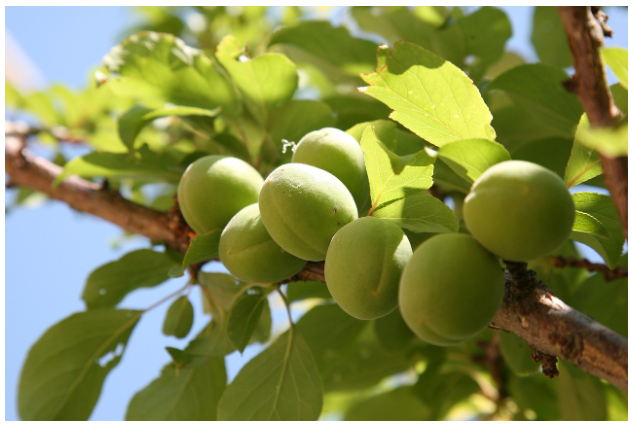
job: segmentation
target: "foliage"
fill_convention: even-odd
[[[370,187],[370,214],[415,234],[466,232],[460,214],[429,193],[430,188],[459,201],[485,170],[498,162],[522,158],[558,172],[569,188],[581,184],[602,185],[600,155],[627,155],[627,50],[605,49],[602,56],[621,82],[612,90],[626,117],[616,129],[591,129],[576,98],[562,87],[570,57],[560,22],[552,7],[536,8],[532,40],[541,62],[529,64],[504,46],[512,33],[508,18],[500,9],[485,7],[471,12],[458,7],[351,7],[349,28],[314,19],[304,8],[202,7],[138,8],[145,22],[109,52],[87,88],[77,92],[61,86],[25,94],[6,83],[6,107],[32,115],[38,122],[38,138],[52,147],[63,170],[56,183],[73,174],[91,180],[105,179],[135,202],[164,212],[174,206],[175,187],[188,164],[206,155],[226,155],[246,160],[265,178],[274,168],[291,160],[291,153],[285,153],[284,140],[296,142],[308,132],[331,126],[347,131],[363,148]],[[229,274],[193,273],[187,286],[200,285],[206,310],[212,318],[200,335],[188,337],[194,313],[187,294],[175,293],[162,332],[182,338],[181,348],[166,348],[174,359],[128,403],[127,420],[315,420],[319,418],[425,420],[464,418],[602,420],[628,413],[622,392],[571,365],[563,364],[559,379],[550,381],[531,369],[517,369],[512,362],[502,362],[504,383],[495,381],[487,366],[474,361],[483,357],[482,346],[498,344],[497,331],[485,330],[470,340],[445,349],[422,342],[406,328],[398,311],[377,320],[361,321],[348,315],[333,303],[325,285],[314,281],[279,283],[241,283]],[[221,229],[194,236],[186,254],[174,252],[159,241],[96,269],[87,279],[82,297],[87,308],[52,326],[32,347],[21,372],[18,409],[23,420],[86,420],[96,404],[106,375],[118,364],[134,327],[145,311],[128,311],[115,308],[126,295],[142,287],[154,287],[175,276],[198,270],[195,266],[217,258]],[[571,268],[551,272],[544,258],[533,263],[546,284],[568,297],[567,301],[627,337],[627,279],[607,284],[599,275],[578,274]],[[591,246],[611,268],[622,262],[624,238],[611,197],[583,187],[573,194],[577,216],[570,239]],[[227,384],[224,356],[254,343],[264,343],[263,349]],[[305,314],[286,330],[271,329],[270,295],[279,294],[289,309]],[[67,140],[82,141],[90,149],[77,158],[65,159],[60,146]],[[194,13],[206,24],[201,28],[188,27],[183,16]],[[354,27],[389,43],[380,45],[357,35]],[[23,189],[16,203],[26,203],[30,194]],[[554,254],[566,254],[566,245]]]

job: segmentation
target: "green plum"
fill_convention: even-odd
[[[232,157],[213,155],[198,159],[189,165],[182,176],[177,191],[178,200],[182,214],[190,227],[200,234],[223,228],[234,215],[244,207],[257,202],[259,193],[263,183],[263,179],[257,170],[242,160]]]
[[[352,195],[342,182],[329,172],[306,164],[296,163],[289,163],[276,168],[266,179],[262,187],[259,200],[260,211],[263,222],[271,237],[287,252],[304,260],[317,261],[324,260],[330,243],[335,233],[348,223],[358,218],[358,211]]]
[[[506,260],[526,262],[547,255],[561,246],[569,236],[575,220],[575,209],[573,200],[563,180],[553,172],[539,165],[530,162],[513,160],[499,163],[486,170],[472,186],[463,206],[463,213],[466,226],[472,235],[488,250]]]
[[[359,209],[361,209],[368,200],[369,194],[369,184],[364,159],[364,155],[360,145],[354,137],[343,131],[335,128],[327,127],[307,134],[301,139],[294,150],[291,162],[308,164],[330,172],[339,179],[350,191]]]
[[[394,223],[373,217],[363,217],[348,224],[335,234],[327,252],[325,263],[325,279],[330,292],[340,307],[353,317],[366,320],[382,317],[390,313],[397,307],[399,282],[402,271],[412,254],[411,246],[404,232]]]
[[[452,233],[434,236],[421,244],[414,252],[402,274],[399,292],[399,303],[402,316],[410,328],[423,340],[436,345],[444,346],[455,345],[472,337],[484,329],[494,317],[501,305],[504,292],[504,275],[498,259],[481,246],[474,238],[468,235]]]
[[[255,203],[240,210],[229,222],[221,234],[219,245],[219,258],[232,275],[243,281],[262,283],[274,283],[287,278],[299,272],[305,266],[306,261],[291,255],[284,250],[271,238],[260,217],[259,206]]]

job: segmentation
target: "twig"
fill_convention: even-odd
[[[567,257],[561,256],[552,256],[548,258],[550,263],[557,267],[572,267],[583,268],[589,271],[594,272],[602,273],[606,281],[610,281],[621,278],[628,278],[628,268],[624,267],[617,267],[611,270],[607,265],[599,263],[593,263],[585,259],[577,259],[571,256]]]
[[[564,85],[577,95],[592,127],[613,127],[621,118],[621,113],[614,103],[606,81],[606,74],[599,50],[604,44],[604,35],[609,36],[612,32],[606,25],[607,16],[596,7],[582,6],[558,6],[557,9],[563,23],[569,42],[570,49],[572,53],[575,72],[571,84]],[[628,177],[627,156],[613,158],[600,154],[605,182],[614,202],[626,239],[628,238]]]

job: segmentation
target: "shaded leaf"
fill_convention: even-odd
[[[572,300],[572,307],[590,316],[600,323],[620,334],[627,337],[628,333],[628,282],[627,278],[606,282],[604,278],[603,274],[597,273],[583,282],[577,290],[573,293]]]
[[[222,357],[236,351],[235,347],[229,338],[224,325],[220,321],[219,319],[214,319],[196,338],[192,340],[186,350],[186,353],[201,356]]]
[[[196,234],[194,238],[192,238],[186,253],[181,267],[184,269],[193,264],[218,258],[219,254],[218,253],[219,239],[221,235],[222,229],[218,229],[204,234]]]
[[[462,71],[450,63],[419,46],[404,42],[397,42],[392,50],[382,45],[378,51],[377,71],[362,76],[363,80],[371,86],[361,89],[367,94],[385,103],[394,110],[390,117],[402,124],[416,134],[431,143],[440,147],[451,141],[474,138],[495,139],[495,133],[490,124],[492,117],[477,88]]]
[[[306,299],[315,298],[328,300],[332,298],[326,284],[318,281],[297,281],[288,283],[287,290],[287,298],[290,303]]]
[[[261,287],[253,287],[240,295],[234,302],[229,315],[227,325],[227,333],[230,340],[237,349],[242,352],[249,342],[256,328],[261,317],[264,306],[267,301],[267,296],[270,291],[265,292]]]
[[[572,58],[566,33],[563,26],[560,16],[554,6],[536,6],[533,18],[533,23],[531,36],[531,40],[541,62],[549,64],[561,68],[572,66]]]
[[[573,141],[567,138],[559,137],[551,137],[551,138],[529,141],[522,145],[514,149],[511,153],[512,159],[517,160],[529,161],[540,165],[556,173],[562,178],[564,178],[565,172],[573,146]]]
[[[76,313],[49,328],[30,349],[21,373],[18,394],[18,410],[22,420],[87,420],[91,413],[99,397],[103,383],[108,373],[117,365],[120,360],[130,335],[142,312],[131,310],[97,309],[91,311]]]
[[[395,200],[389,203],[382,204],[373,212],[373,216],[386,220],[392,221],[399,226],[415,232],[429,232],[434,233],[457,232],[459,227],[459,223],[453,210],[436,198],[430,195],[422,193],[416,193],[416,194]]]
[[[167,312],[163,325],[163,334],[170,336],[174,336],[178,338],[183,338],[187,336],[193,323],[194,312],[193,307],[187,296],[183,295],[178,298],[172,303]]]
[[[427,404],[415,395],[411,386],[402,386],[392,391],[379,394],[363,400],[351,406],[344,416],[344,421],[381,421],[385,422],[398,421],[407,421],[424,420],[428,419],[430,410]]]
[[[611,68],[615,75],[619,80],[619,84],[628,90],[628,50],[620,47],[607,47],[600,50],[602,56],[606,64]]]
[[[599,237],[589,234],[573,232],[570,238],[588,245],[597,251],[611,268],[617,264],[622,253],[623,245],[625,240],[615,207],[611,197],[607,195],[587,192],[579,192],[572,195],[575,205],[577,211],[585,213],[593,217],[603,225],[608,233],[608,238]]]
[[[116,261],[108,263],[94,270],[88,278],[83,292],[82,297],[89,309],[104,307],[112,307],[119,303],[128,293],[139,288],[156,286],[169,278],[168,272],[178,264],[167,253],[158,252],[148,249],[142,249],[128,253]]]
[[[384,348],[390,351],[400,351],[408,347],[413,340],[415,340],[415,335],[404,321],[399,309],[395,309],[393,312],[374,321],[374,328],[377,339]]]
[[[537,416],[537,420],[560,420],[560,408],[555,390],[554,391],[555,383],[542,374],[537,374],[527,377],[520,377],[512,375],[508,378],[508,389],[515,403],[523,410],[530,409],[534,411]]]
[[[506,149],[500,144],[493,141],[482,139],[473,139],[451,142],[443,146],[439,151],[439,158],[441,159],[461,177],[472,182],[476,181],[485,170],[493,165],[503,161],[508,161],[512,159]]]
[[[217,405],[226,385],[226,374],[223,357],[209,357],[200,366],[180,368],[171,363],[163,368],[160,376],[146,387],[135,394],[128,405],[125,419],[129,421],[203,421],[216,420],[217,414]]]
[[[557,390],[558,398],[561,410],[562,419],[566,421],[595,421],[607,419],[607,410],[604,386],[597,377],[592,376],[575,366],[565,361],[559,360],[558,367],[560,373],[557,379]]]
[[[321,410],[323,398],[322,382],[309,347],[297,330],[290,330],[278,338],[275,342],[245,365],[227,388],[220,402],[218,420],[278,421],[291,420],[297,421],[306,420],[317,420]]]

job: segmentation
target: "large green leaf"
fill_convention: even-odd
[[[129,404],[125,419],[129,421],[209,421],[216,420],[217,414],[217,405],[226,385],[226,374],[223,357],[209,357],[202,365],[190,366],[179,368],[172,363],[168,364],[163,368],[160,376],[146,387],[135,394]]]
[[[467,76],[457,67],[419,46],[405,42],[398,42],[392,49],[382,45],[378,51],[377,71],[361,76],[371,87],[362,88],[363,92],[383,102],[394,110],[390,117],[427,141],[440,147],[451,141],[476,138],[495,139],[495,133],[490,124],[492,117],[477,88]]]
[[[106,264],[93,271],[88,278],[83,292],[82,297],[89,309],[114,306],[122,300],[127,294],[136,289],[144,287],[153,287],[169,279],[168,273],[173,267],[179,264],[167,254],[147,249],[141,249],[126,254],[118,260]]]
[[[569,188],[587,181],[603,173],[600,157],[598,151],[594,148],[590,148],[575,139],[573,143],[573,147],[571,153],[564,175],[564,179]],[[577,131],[579,134],[580,129],[586,128],[590,126],[586,114],[582,114]]]
[[[131,36],[115,47],[104,57],[103,62],[110,72],[119,74],[119,77],[109,79],[105,84],[116,93],[133,96],[140,99],[143,103],[161,107],[166,102],[178,105],[212,109],[220,106],[224,112],[233,115],[237,112],[237,97],[234,88],[218,69],[211,59],[198,50],[186,45],[183,41],[171,35],[152,32],[143,32]]]
[[[163,324],[163,334],[174,336],[178,338],[186,337],[190,331],[192,324],[193,324],[194,314],[193,306],[186,295],[182,295],[173,302],[169,308]]]
[[[96,309],[91,311],[76,313],[49,328],[31,348],[28,354],[21,373],[18,394],[18,410],[22,420],[87,420],[98,400],[105,377],[119,362],[131,333],[141,315],[141,311],[105,309]]]
[[[554,6],[536,6],[533,18],[533,24],[531,36],[531,40],[541,62],[549,64],[561,68],[572,66],[572,58],[565,30],[559,14]]]
[[[229,338],[225,326],[224,321],[218,318],[212,320],[207,327],[202,330],[196,338],[192,340],[186,350],[185,353],[200,356],[222,357],[236,351],[235,347]]]
[[[296,281],[288,283],[287,289],[287,298],[290,303],[312,298],[328,300],[332,298],[332,297],[325,283],[317,281]]]
[[[280,44],[297,48],[309,55],[305,59],[326,70],[332,70],[355,76],[359,73],[369,71],[374,63],[377,46],[374,42],[352,37],[345,27],[333,27],[329,21],[315,21],[303,20],[290,27],[284,27],[272,34],[268,45]],[[296,53],[290,52],[295,57]]]
[[[392,221],[399,226],[417,233],[424,232],[436,233],[457,232],[459,227],[459,223],[453,210],[438,199],[428,194],[420,193],[395,200],[379,205],[373,213],[373,216],[386,220]]]
[[[411,386],[402,386],[392,391],[379,394],[363,400],[351,406],[345,414],[344,420],[349,421],[380,421],[384,422],[403,421],[412,421],[427,420],[429,416],[430,410],[428,405],[432,403],[431,401],[425,402],[415,395]]]
[[[565,361],[560,360],[558,364],[560,374],[557,379],[557,392],[563,421],[598,421],[607,419],[607,410],[604,386],[596,376],[592,376],[575,366]]]
[[[275,421],[310,421],[317,420],[320,414],[323,400],[323,385],[311,352],[304,340],[297,330],[290,330],[282,335],[270,346],[245,365],[225,391],[219,405],[218,420]]]
[[[529,409],[535,412],[537,416],[537,420],[560,420],[560,408],[554,388],[556,385],[555,381],[548,378],[541,374],[536,374],[528,377],[520,377],[513,375],[508,376],[508,389],[513,399],[520,409],[525,410]]]
[[[605,238],[609,238],[609,234],[607,230],[603,224],[598,220],[594,217],[589,214],[580,211],[576,211],[574,224],[573,225],[572,232],[577,233],[582,233],[598,237]]]
[[[579,288],[573,293],[572,300],[572,307],[590,316],[600,323],[610,328],[616,332],[626,337],[628,333],[628,282],[627,278],[619,279],[609,282],[605,281],[603,274],[597,273],[583,282]]]
[[[253,287],[236,299],[231,309],[227,324],[227,333],[230,340],[237,349],[242,352],[250,340],[260,320],[264,307],[267,302],[267,296],[271,290],[266,291],[260,287]]]
[[[488,90],[501,90],[508,94],[514,102],[536,118],[544,125],[555,130],[558,136],[573,137],[582,112],[582,107],[575,95],[567,91],[561,83],[570,78],[562,69],[540,63],[521,65],[513,68],[498,77],[488,86]]]
[[[386,349],[392,351],[401,351],[408,347],[415,340],[415,335],[405,322],[399,309],[395,309],[393,312],[374,321],[374,331],[379,342]]]
[[[271,138],[275,147],[280,150],[282,143],[282,139],[298,143],[303,136],[312,131],[327,127],[332,127],[334,123],[333,113],[331,107],[325,103],[320,101],[302,100],[294,100],[285,104],[274,113],[271,119]]]
[[[493,165],[503,161],[511,160],[509,153],[501,144],[493,141],[482,139],[467,140],[451,142],[443,146],[439,151],[439,158],[442,160],[460,176],[465,179],[473,182],[477,180],[484,171]]]
[[[608,47],[601,49],[601,54],[606,64],[611,68],[615,75],[619,79],[619,83],[626,89],[628,89],[628,50],[620,47]]]
[[[518,147],[514,148],[511,152],[512,159],[527,161],[538,164],[556,173],[562,178],[564,178],[566,169],[571,153],[573,146],[573,140],[563,137],[549,137],[551,138],[541,139],[530,141]]]
[[[416,155],[407,163],[390,151],[378,137],[373,127],[367,127],[364,132],[361,139],[361,145],[364,152],[365,163],[369,180],[372,205],[373,210],[385,203],[425,191],[432,186],[433,159],[424,150]]]
[[[296,67],[288,58],[283,55],[274,53],[266,53],[251,59],[238,43],[235,37],[230,35],[223,38],[217,48],[216,57],[229,74],[235,86],[243,95],[250,110],[261,124],[267,124],[271,114],[277,107],[291,99],[298,85],[298,75]]]
[[[602,194],[586,192],[580,192],[572,195],[575,205],[576,210],[587,214],[593,217],[601,223],[605,228],[608,234],[607,238],[590,234],[575,232],[572,233],[570,238],[588,245],[594,249],[602,256],[610,268],[614,267],[617,263],[622,253],[623,247],[625,240],[614,203],[610,196]]]
[[[212,110],[201,108],[182,106],[172,106],[154,109],[148,108],[141,106],[136,106],[126,112],[119,118],[118,125],[119,136],[128,149],[133,150],[135,146],[135,142],[138,135],[143,128],[154,120],[165,117],[176,116],[186,117],[191,116],[213,118],[220,112],[220,108],[216,108]]]
[[[595,128],[588,126],[578,128],[576,135],[576,140],[590,149],[595,149],[601,153],[609,157],[627,156],[628,152],[628,126],[627,121],[620,123],[615,127],[611,128]]]

